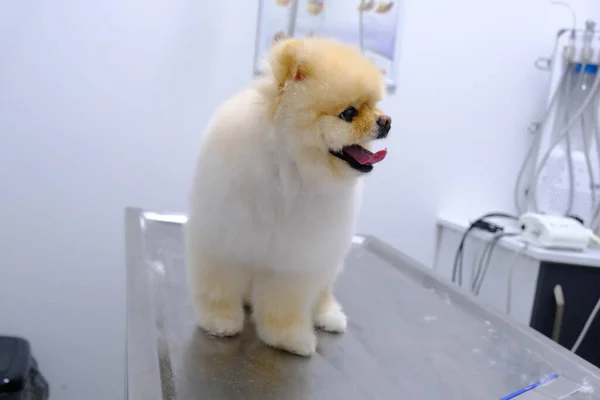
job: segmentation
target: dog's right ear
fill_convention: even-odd
[[[274,43],[271,52],[270,62],[273,75],[280,87],[284,87],[286,83],[294,81],[301,81],[307,78],[309,73],[305,52],[305,44],[303,40],[299,39],[283,39]]]

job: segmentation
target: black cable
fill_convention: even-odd
[[[475,292],[477,284],[480,279],[483,267],[488,260],[491,260],[491,255],[500,239],[507,236],[512,236],[514,233],[504,232],[496,233],[485,246],[477,262],[474,276],[472,280],[472,291]]]
[[[456,277],[458,273],[459,285],[462,285],[462,277],[464,250],[465,241],[469,233],[476,228],[485,230],[494,234],[503,228],[493,223],[486,222],[485,219],[490,218],[506,218],[515,220],[518,218],[509,214],[498,212],[493,213],[489,213],[479,218],[472,223],[470,225],[463,235],[455,257],[452,276],[452,281],[456,283]]]
[[[474,293],[481,274],[483,264],[484,264],[488,254],[493,245],[495,247],[496,239],[505,235],[505,232],[501,232],[494,235],[485,245],[479,257],[476,261],[476,264],[471,284],[471,289],[472,293]]]
[[[517,220],[518,218],[509,214],[498,212],[489,213],[479,218],[472,223],[470,225],[464,233],[462,237],[455,256],[452,273],[452,283],[456,282],[458,274],[459,286],[462,286],[463,264],[463,257],[465,242],[467,237],[472,230],[477,228],[486,230],[490,232],[495,233],[502,229],[496,225],[486,222],[485,219],[494,218],[504,218],[513,220]]]
[[[487,252],[484,259],[482,254],[480,265],[478,262],[476,275],[473,281],[474,283],[472,287],[473,292],[476,296],[479,295],[480,290],[484,280],[487,274],[492,257],[492,255],[500,240],[506,237],[518,236],[518,233],[510,232],[502,232],[494,236],[486,248]]]

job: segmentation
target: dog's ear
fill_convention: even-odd
[[[288,81],[301,81],[307,78],[309,74],[308,64],[306,60],[305,45],[304,41],[300,39],[284,39],[274,43],[271,53],[271,70],[279,86],[283,87]]]

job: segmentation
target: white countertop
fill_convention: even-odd
[[[540,261],[579,265],[581,266],[600,267],[600,248],[591,247],[582,252],[576,251],[570,251],[552,250],[529,246],[523,253],[523,254]],[[437,225],[442,228],[461,233],[462,234],[468,227],[467,221],[461,221],[440,217],[438,217]],[[509,237],[502,238],[499,242],[498,245],[511,250],[517,251],[523,248],[524,244],[519,237]],[[491,233],[479,230],[473,230],[468,237],[474,237],[483,240],[488,240],[494,236]],[[518,225],[509,223],[503,225],[509,233],[514,226],[514,231],[518,231]],[[494,223],[498,223],[496,219]]]

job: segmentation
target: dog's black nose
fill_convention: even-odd
[[[379,133],[378,131],[377,139],[381,139],[387,137],[388,134],[391,128],[391,117],[390,117],[386,115],[382,115],[378,117],[377,122]]]
[[[377,120],[377,124],[381,127],[391,127],[391,117],[390,117],[386,115],[380,115]]]

